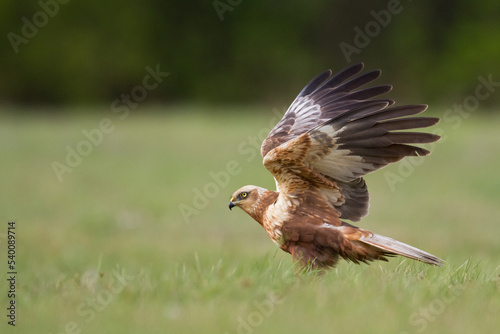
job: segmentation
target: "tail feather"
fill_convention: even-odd
[[[359,241],[384,251],[388,255],[394,254],[403,256],[412,259],[424,262],[433,265],[440,266],[444,265],[445,261],[431,254],[409,245],[398,241],[391,238],[373,233],[370,233],[370,235],[361,237]]]

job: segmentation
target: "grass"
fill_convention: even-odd
[[[496,176],[500,167],[499,117],[482,115],[469,117],[456,130],[444,121],[437,126],[444,131],[446,138],[434,147],[432,155],[407,165],[397,164],[367,176],[371,197],[371,213],[359,224],[365,228],[400,240],[446,259],[446,267],[438,268],[399,258],[366,266],[343,262],[323,276],[312,273],[296,275],[289,255],[277,250],[260,226],[239,210],[228,211],[227,202],[233,190],[250,183],[273,189],[274,183],[253,146],[277,118],[271,111],[247,109],[218,111],[194,107],[169,107],[173,110],[136,110],[124,121],[105,110],[91,116],[64,116],[37,114],[22,117],[12,113],[0,115],[0,219],[0,243],[4,260],[0,261],[0,306],[6,315],[6,233],[8,220],[16,220],[17,246],[17,331],[21,333],[289,333],[474,333],[495,332],[500,324],[500,256],[498,239],[500,235],[500,179]],[[59,182],[52,167],[53,160],[65,164],[66,146],[74,148],[85,138],[81,131],[95,129],[104,117],[110,118],[114,127],[71,172],[63,174],[63,181]],[[3,313],[0,327],[2,331],[11,330]],[[392,187],[387,180],[394,175],[402,177]]]

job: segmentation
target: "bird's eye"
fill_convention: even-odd
[[[242,198],[246,198],[248,194],[247,192],[242,192],[241,195]]]

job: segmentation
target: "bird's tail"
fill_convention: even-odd
[[[419,249],[385,236],[379,235],[372,232],[367,235],[365,235],[358,239],[358,241],[369,245],[381,250],[385,253],[389,255],[395,254],[396,255],[400,255],[412,259],[424,262],[432,265],[441,266],[445,263],[445,261],[433,255]]]

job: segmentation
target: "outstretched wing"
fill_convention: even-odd
[[[332,71],[328,70],[320,74],[309,82],[292,103],[282,118],[272,130],[262,144],[261,153],[263,157],[272,149],[335,117],[349,110],[363,105],[367,100],[390,91],[393,88],[389,85],[382,85],[360,90],[358,88],[378,78],[382,72],[378,69],[355,77],[362,69],[364,65],[360,63],[347,68],[332,76]],[[391,100],[378,100],[390,105],[395,102]]]
[[[428,117],[409,117],[425,111],[426,105],[410,105],[398,107],[390,107],[394,102],[390,100],[373,100],[372,98],[390,90],[391,86],[385,85],[362,89],[360,87],[380,76],[379,70],[356,76],[361,70],[364,64],[357,64],[332,76],[330,71],[324,72],[312,80],[302,91],[289,108],[282,119],[264,140],[261,151],[264,157],[264,165],[275,177],[279,192],[292,196],[314,186],[329,203],[333,207],[340,213],[341,218],[356,221],[367,214],[369,198],[367,188],[362,176],[408,156],[427,155],[429,151],[409,144],[429,143],[438,140],[439,136],[427,133],[400,131],[431,126],[437,123],[440,119]]]

